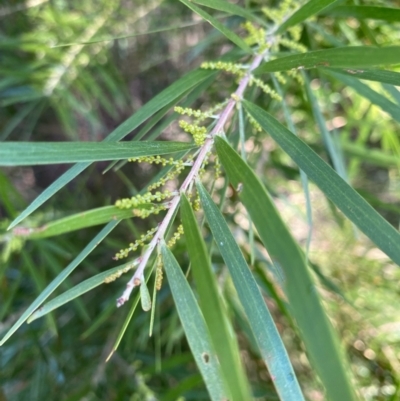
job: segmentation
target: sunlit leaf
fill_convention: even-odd
[[[230,273],[241,303],[247,316],[250,326],[258,345],[260,352],[272,378],[276,389],[281,400],[299,401],[304,399],[285,348],[276,327],[255,280],[224,218],[218,208],[202,185],[198,183],[197,187],[206,218],[218,248]]]

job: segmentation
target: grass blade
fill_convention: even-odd
[[[194,278],[199,296],[200,307],[202,311],[214,345],[221,368],[223,374],[230,392],[230,399],[234,401],[250,400],[252,398],[240,358],[238,344],[231,324],[228,319],[227,312],[220,297],[216,279],[213,273],[205,244],[203,239],[194,214],[189,202],[183,193],[181,196],[181,219],[184,229],[187,246]]]
[[[353,68],[359,68],[395,64],[400,63],[400,46],[377,47],[365,46],[350,46],[323,50],[319,50],[282,57],[265,63],[252,72],[255,74],[259,74],[267,72],[284,71],[295,68],[300,69],[306,69],[320,67]]]
[[[245,312],[264,361],[267,366],[281,401],[299,401],[304,399],[285,348],[255,280],[224,218],[218,208],[202,185],[198,183],[197,187],[206,218],[220,252],[230,273],[240,300]]]
[[[302,22],[326,8],[336,2],[337,3],[344,1],[342,0],[311,0],[302,6],[292,15],[284,22],[278,27],[277,33],[282,33],[288,28]]]
[[[272,200],[255,174],[227,142],[220,138],[216,138],[216,146],[218,154],[231,183],[235,187],[242,183],[242,190],[239,195],[241,200],[252,217],[259,234],[275,266],[283,271],[283,286],[289,301],[290,311],[292,315],[296,320],[308,353],[327,391],[328,397],[331,401],[354,400],[354,395],[345,370],[346,364],[341,357],[337,339],[334,335],[329,322],[323,309],[303,255],[300,249],[282,220]],[[290,132],[290,136],[296,137]]]
[[[383,20],[389,22],[396,22],[400,21],[400,9],[398,8],[381,7],[371,6],[357,6],[341,6],[333,8],[328,11],[324,14],[331,16],[338,17],[343,17],[347,18],[349,17],[361,19],[366,19]]]
[[[192,144],[177,142],[133,141],[135,142],[117,142],[113,143],[107,142],[3,142],[0,146],[0,166],[12,166],[35,165],[83,162],[91,162],[111,160],[118,160],[136,157],[173,153],[190,149],[195,146]]]
[[[116,226],[121,220],[117,220],[109,223],[104,227],[74,259],[42,292],[14,324],[8,331],[0,342],[0,346],[4,344],[10,337],[30,316],[55,290],[74,270],[99,244]]]
[[[104,140],[108,142],[115,142],[122,139],[155,113],[174,100],[178,101],[189,90],[197,86],[216,73],[213,71],[200,69],[191,72],[176,81],[171,85],[156,96],[120,125]],[[86,162],[74,165],[46,189],[10,224],[9,229],[12,228],[32,213],[52,196],[88,167],[90,163]]]
[[[307,145],[303,141],[296,137],[266,111],[259,107],[245,100],[244,102],[245,107],[261,126],[264,130],[268,132],[272,137],[280,146],[308,176],[345,215],[386,254],[396,263],[400,265],[400,233],[384,219],[347,183],[328,165]]]
[[[249,45],[233,32],[227,28],[221,23],[216,19],[203,10],[187,0],[179,0],[194,12],[210,23],[211,25],[219,31],[227,38],[232,42],[242,49],[247,53],[252,53],[252,50]]]
[[[161,249],[164,265],[168,280],[178,313],[195,361],[202,375],[210,396],[213,401],[220,401],[228,398],[223,382],[223,378],[220,371],[218,362],[210,337],[206,324],[190,287],[185,277],[174,256],[163,242]]]

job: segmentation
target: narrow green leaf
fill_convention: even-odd
[[[213,401],[219,401],[229,399],[223,384],[223,378],[221,374],[218,361],[213,347],[211,342],[210,335],[192,291],[183,273],[174,256],[163,242],[161,249],[165,270],[177,310],[190,347],[194,358],[199,369],[202,375],[210,396]]]
[[[283,71],[295,68],[300,69],[306,69],[320,67],[353,68],[358,68],[387,65],[400,63],[400,46],[390,46],[381,48],[366,46],[349,46],[324,50],[319,50],[283,57],[264,63],[252,73],[259,74],[267,72]]]
[[[308,176],[345,215],[384,252],[396,263],[400,265],[400,233],[386,221],[348,184],[308,146],[303,141],[296,137],[263,109],[251,103],[244,101],[245,107],[261,126],[264,130],[268,132],[272,137],[282,148]]]
[[[320,133],[322,137],[324,145],[328,154],[332,161],[333,167],[342,178],[347,181],[347,174],[345,166],[336,144],[333,139],[326,125],[326,122],[319,105],[318,101],[311,88],[307,74],[303,73],[304,84],[308,100],[309,100],[314,118],[319,128]]]
[[[152,305],[150,294],[145,280],[142,277],[142,281],[140,287],[140,293],[141,303],[142,309],[146,312],[147,312],[151,309]]]
[[[193,144],[177,142],[134,141],[136,142],[117,142],[113,143],[107,142],[2,142],[0,145],[0,166],[13,166],[36,165],[66,163],[85,162],[92,162],[110,160],[118,160],[144,156],[148,156],[178,152],[194,148]]]
[[[285,348],[276,327],[255,280],[224,218],[218,208],[202,185],[198,183],[197,188],[207,221],[209,225],[216,243],[230,273],[240,300],[245,312],[264,361],[267,366],[281,401],[291,400],[296,401],[304,400],[303,396]]]
[[[230,400],[236,401],[249,400],[252,398],[243,367],[242,365],[237,341],[234,335],[233,327],[228,319],[227,312],[220,297],[218,287],[215,276],[212,270],[206,247],[191,206],[184,194],[182,192],[181,199],[181,219],[184,229],[187,246],[194,278],[199,296],[200,307],[210,333],[221,367],[222,372],[226,380],[227,386],[230,391]]]
[[[227,38],[232,42],[242,49],[247,53],[252,53],[252,49],[238,36],[233,32],[227,28],[221,23],[216,19],[203,10],[187,0],[179,0],[194,12],[210,23],[211,25],[219,31]]]
[[[108,142],[115,142],[122,139],[155,113],[174,100],[178,101],[190,90],[198,85],[211,76],[215,74],[215,71],[198,69],[190,72],[175,82],[156,96],[120,125],[104,140]],[[91,164],[87,162],[82,162],[73,166],[54,182],[33,201],[11,224],[8,229],[11,229],[28,216],[68,183],[87,168]]]
[[[193,0],[195,3],[214,9],[225,12],[231,14],[240,16],[248,20],[251,20],[259,23],[265,26],[265,21],[244,8],[232,3],[225,0]]]
[[[119,220],[109,222],[74,259],[42,292],[14,324],[8,331],[0,342],[0,346],[4,344],[10,337],[29,317],[55,290],[74,270],[100,243],[116,226],[121,221]]]
[[[376,70],[370,69],[362,70],[340,69],[326,68],[328,69],[323,68],[322,71],[332,71],[344,75],[348,75],[355,78],[385,83],[397,86],[400,86],[400,72],[389,71],[385,70]]]
[[[26,238],[33,239],[45,238],[55,236],[85,228],[107,223],[112,220],[119,220],[134,217],[133,210],[120,209],[114,206],[106,206],[78,213],[56,220],[49,222],[42,226],[35,228],[30,228],[18,227],[13,230],[14,235],[22,236]],[[151,206],[149,205],[143,205],[146,208]]]
[[[276,268],[282,271],[283,280],[282,284],[289,301],[290,311],[292,315],[296,320],[308,353],[327,391],[328,398],[333,401],[351,400],[355,399],[351,386],[346,373],[346,366],[341,357],[337,338],[333,333],[329,322],[323,309],[303,255],[300,249],[282,220],[271,198],[255,174],[250,168],[231,147],[227,142],[220,138],[216,138],[216,146],[218,155],[226,171],[232,185],[236,186],[242,183],[242,190],[239,194],[241,200],[252,217],[259,234]],[[288,131],[288,135],[296,139],[298,138]]]
[[[384,112],[388,113],[392,118],[398,122],[400,122],[400,106],[374,90],[367,85],[352,77],[345,75],[326,70],[330,76],[334,77],[342,82],[346,85],[351,87],[360,95],[368,99],[371,103],[376,105],[381,108]]]
[[[323,14],[336,17],[351,17],[361,19],[366,19],[383,20],[389,22],[396,22],[400,21],[400,9],[398,8],[381,7],[371,6],[359,6],[341,6],[333,8],[328,11],[324,12]]]
[[[90,291],[100,285],[105,283],[105,280],[109,277],[119,273],[126,272],[133,267],[132,263],[125,263],[125,264],[109,269],[85,280],[61,294],[34,311],[27,320],[27,323],[30,323],[78,297]]]
[[[277,33],[282,33],[288,28],[302,22],[325,9],[327,7],[335,3],[339,4],[344,0],[310,0],[298,9],[298,10],[279,26]]]

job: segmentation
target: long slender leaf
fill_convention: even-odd
[[[400,233],[386,221],[348,184],[308,146],[303,141],[296,137],[266,111],[259,107],[245,100],[244,102],[245,107],[261,126],[264,130],[268,132],[272,137],[281,147],[316,184],[337,207],[365,234],[384,252],[396,263],[400,265]]]
[[[119,141],[127,135],[155,113],[174,100],[179,101],[188,91],[201,83],[215,73],[214,71],[198,69],[189,73],[175,82],[156,96],[114,130],[104,141],[111,142]],[[73,166],[60,177],[45,190],[10,224],[9,229],[15,226],[33,212],[69,182],[86,169],[91,164],[87,162],[82,162]]]
[[[252,49],[242,39],[229,29],[227,28],[221,23],[216,19],[203,10],[187,0],[179,0],[184,4],[193,11],[207,21],[219,31],[227,38],[232,42],[242,49],[247,53],[252,53]]]
[[[344,17],[346,18],[351,17],[361,19],[366,19],[383,20],[389,22],[396,22],[400,21],[400,9],[398,8],[381,7],[371,6],[357,6],[341,6],[330,9],[327,11],[322,13],[324,14],[336,17]]]
[[[279,58],[265,63],[252,72],[255,74],[259,74],[267,72],[283,71],[295,68],[300,69],[306,69],[320,67],[353,68],[360,68],[367,67],[388,65],[400,63],[400,46],[377,47],[363,46],[350,46],[323,50],[318,50]]]
[[[219,292],[216,280],[212,270],[206,247],[201,234],[192,209],[186,197],[183,193],[181,196],[181,218],[183,225],[192,269],[199,296],[200,307],[202,311],[211,336],[214,347],[230,392],[230,399],[239,401],[252,399],[244,371],[240,359],[239,349],[232,326],[228,319],[226,310],[220,298]]]
[[[206,217],[216,243],[234,282],[235,287],[248,319],[262,356],[267,366],[281,400],[288,400],[299,401],[304,399],[285,348],[276,327],[255,280],[224,218],[218,208],[202,185],[198,183],[197,188]]]
[[[229,398],[224,387],[223,378],[219,366],[215,351],[212,344],[208,330],[201,312],[190,287],[185,277],[174,256],[164,243],[161,246],[161,251],[168,280],[178,313],[194,358],[199,369],[202,375],[210,396],[213,401],[219,401]]]
[[[112,268],[100,273],[85,280],[61,294],[37,309],[33,312],[27,320],[27,323],[30,323],[35,320],[43,316],[65,304],[78,297],[90,291],[100,285],[105,283],[105,279],[121,271],[125,271],[128,267],[132,267],[132,263],[125,263],[125,264]]]
[[[169,142],[142,141],[138,142],[114,142],[116,143],[105,142],[4,142],[0,144],[0,166],[11,166],[34,165],[83,162],[92,162],[110,160],[118,160],[136,157],[147,156],[179,152],[193,148],[193,144],[178,142]]]
[[[346,85],[352,87],[360,95],[364,97],[374,104],[381,108],[385,112],[391,115],[394,120],[400,122],[400,106],[374,90],[367,85],[361,82],[357,79],[351,77],[347,75],[336,73],[329,71],[327,74],[341,81]]]
[[[30,316],[55,290],[74,270],[99,244],[117,225],[121,220],[116,220],[108,223],[89,243],[75,258],[40,294],[8,331],[0,342],[0,346],[4,344],[10,337]]]
[[[351,400],[355,399],[350,383],[347,377],[345,364],[341,357],[336,336],[333,333],[329,322],[323,309],[303,255],[280,216],[272,200],[255,174],[250,168],[232,148],[229,144],[220,138],[216,138],[216,146],[218,154],[232,185],[236,187],[242,182],[242,189],[239,196],[252,218],[260,236],[275,266],[283,272],[283,286],[289,301],[290,311],[297,322],[308,353],[327,391],[328,397],[331,401]]]
[[[30,228],[18,227],[14,229],[14,235],[23,236],[30,239],[36,239],[54,236],[81,229],[107,223],[112,220],[120,220],[133,217],[134,215],[132,210],[120,209],[114,206],[106,206],[78,213],[59,219],[50,222],[42,226],[35,228]],[[143,205],[144,208],[151,207],[150,205]]]
[[[282,33],[288,28],[295,25],[300,23],[323,10],[334,3],[340,3],[344,0],[310,0],[302,6],[292,15],[278,27],[277,33]]]
[[[332,71],[344,75],[348,75],[355,78],[385,83],[397,86],[400,86],[400,72],[389,71],[385,70],[378,70],[370,69],[362,70],[340,69],[326,68],[328,69],[323,68],[322,71]]]

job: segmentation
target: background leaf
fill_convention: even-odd
[[[240,198],[251,216],[253,221],[274,265],[283,270],[284,278],[283,288],[288,298],[289,304],[289,310],[297,322],[303,340],[311,360],[325,387],[330,400],[355,400],[355,396],[346,372],[347,367],[338,345],[338,340],[332,331],[331,326],[323,309],[316,289],[309,272],[303,255],[280,216],[267,192],[254,173],[231,147],[222,138],[216,137],[217,152],[233,186],[237,187],[241,182],[242,187]]]
[[[311,149],[302,141],[291,133],[276,120],[260,107],[245,101],[244,104],[246,108],[266,132],[267,131],[282,148],[317,185],[352,222],[362,231],[384,252],[396,263],[400,266],[400,234],[385,220],[355,191],[339,176]]]

